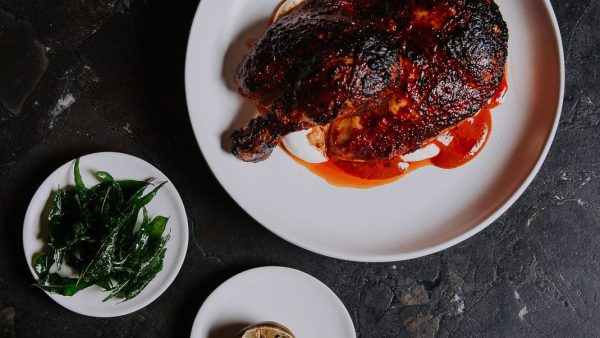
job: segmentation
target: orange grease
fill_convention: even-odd
[[[387,167],[388,175],[392,172],[395,172],[388,177],[372,178],[367,178],[356,175],[362,170],[358,169],[354,171],[339,165],[346,162],[331,159],[323,163],[308,163],[290,153],[282,144],[281,148],[295,161],[309,170],[313,173],[321,177],[334,186],[343,187],[360,188],[365,189],[388,184],[398,180],[405,175],[421,167],[428,165],[430,161],[426,160],[419,162],[410,163],[409,169],[403,170],[397,167],[395,171]],[[375,169],[369,172],[372,175],[380,175],[383,173]],[[363,165],[368,166],[368,163],[357,163],[359,168]],[[395,162],[401,162],[399,158]],[[390,160],[392,163],[394,160]]]
[[[486,145],[491,133],[492,123],[491,112],[489,108],[484,108],[475,116],[460,123],[455,127],[450,129],[432,142],[440,149],[440,153],[431,159],[431,164],[439,168],[450,169],[456,168],[465,164],[477,156]],[[446,142],[439,141],[446,138]]]

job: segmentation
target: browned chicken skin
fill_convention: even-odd
[[[507,54],[508,31],[497,6],[492,0],[307,0],[286,15],[277,20],[253,46],[238,67],[235,78],[240,92],[266,111],[232,134],[233,152],[241,160],[255,162],[267,159],[276,145],[289,133],[319,125],[328,125],[326,148],[328,157],[351,161],[364,161],[387,158],[415,151],[442,131],[473,115],[486,105],[502,81]]]

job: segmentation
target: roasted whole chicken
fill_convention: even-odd
[[[508,30],[497,5],[491,0],[306,0],[286,15],[275,21],[250,49],[238,67],[235,76],[240,94],[252,100],[263,113],[232,134],[232,153],[243,161],[256,162],[267,159],[284,136],[295,131],[323,126],[327,157],[341,160],[359,162],[390,158],[415,151],[443,131],[474,115],[487,104],[498,88],[504,75],[507,54]]]

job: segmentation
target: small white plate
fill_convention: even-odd
[[[244,163],[231,155],[225,141],[233,129],[247,123],[256,109],[237,93],[233,79],[234,71],[247,49],[246,43],[264,33],[269,17],[280,0],[202,0],[191,29],[186,60],[186,88],[189,112],[195,134],[205,159],[220,182],[237,203],[261,224],[284,239],[311,251],[342,259],[362,261],[394,261],[414,258],[440,251],[471,237],[493,222],[515,202],[534,178],[547,154],[558,126],[564,90],[564,61],[560,34],[549,0],[496,0],[509,27],[508,92],[503,105],[492,111],[493,129],[488,145],[477,158],[460,168],[447,170],[430,167],[422,168],[391,184],[366,190],[334,187],[298,164],[280,149],[276,149],[270,159],[258,164]]]
[[[183,203],[176,189],[171,183],[167,183],[159,191],[154,199],[148,204],[147,208],[150,216],[161,215],[169,217],[166,232],[170,231],[170,239],[166,245],[167,250],[164,260],[164,267],[138,296],[126,302],[121,302],[117,300],[101,301],[108,295],[94,285],[70,297],[47,293],[54,301],[73,312],[94,317],[114,317],[129,314],[146,306],[159,297],[175,279],[184,261],[188,243],[188,227],[187,218]],[[116,180],[127,179],[143,180],[149,178],[155,178],[158,182],[169,181],[167,177],[155,167],[144,161],[133,156],[120,153],[108,152],[101,152],[80,157],[80,171],[85,184],[90,187],[99,183],[93,174],[97,171],[108,171]],[[43,241],[40,237],[40,225],[42,221],[42,215],[52,192],[59,188],[74,184],[73,173],[74,161],[70,161],[53,172],[40,186],[33,197],[27,210],[24,222],[23,235],[23,245],[27,263],[34,277],[38,279],[31,265],[33,255],[41,250],[44,245]]]
[[[283,325],[292,331],[297,338],[327,337],[332,338],[356,338],[354,327],[351,318],[342,302],[328,287],[315,278],[303,272],[294,269],[281,267],[262,267],[243,272],[229,279],[216,289],[206,300],[199,311],[194,322],[191,335],[192,338],[214,338],[233,337],[239,331],[249,325],[267,321],[273,321]]]

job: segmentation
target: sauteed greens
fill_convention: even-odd
[[[141,292],[163,267],[163,261],[166,251],[165,245],[169,238],[168,234],[163,236],[168,218],[161,216],[150,218],[145,206],[154,198],[158,191],[166,182],[161,183],[144,195],[146,188],[153,185],[151,179],[144,181],[126,180],[116,181],[108,172],[100,171],[95,173],[100,183],[90,188],[84,186],[79,167],[79,159],[76,158],[74,168],[75,186],[64,187],[55,192],[51,198],[47,225],[46,248],[33,256],[32,265],[39,278],[38,287],[46,291],[66,296],[70,296],[92,285],[96,285],[110,294],[103,301],[113,298],[125,301],[133,298]],[[74,271],[73,277],[65,277],[65,272],[69,267]],[[137,220],[141,210],[143,216],[140,224]]]

